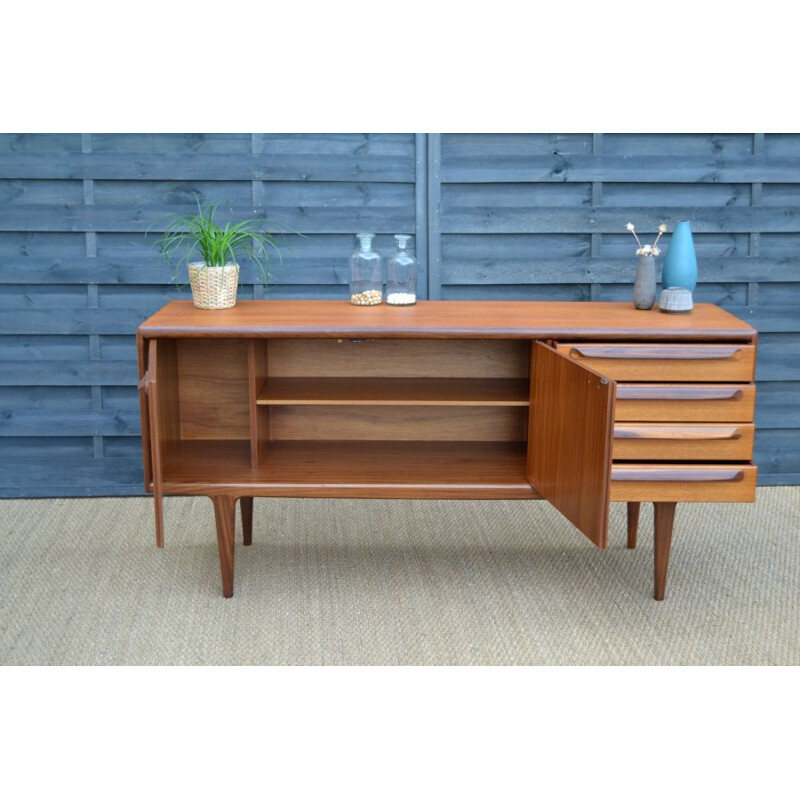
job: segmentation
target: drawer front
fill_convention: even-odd
[[[718,422],[752,422],[754,417],[755,385],[698,384],[694,385],[670,384],[657,385],[646,384],[619,384],[617,387],[615,421]]]
[[[754,379],[755,346],[743,344],[720,345],[716,344],[593,344],[557,344],[559,350],[609,378],[621,381],[702,382],[750,382]]]
[[[708,464],[689,465],[615,464],[612,469],[610,501],[643,502],[692,502],[753,502],[755,498],[757,468],[752,465]]]
[[[612,454],[613,459],[667,461],[697,460],[702,461],[749,461],[752,457],[754,434],[754,426],[750,424],[706,424],[686,425],[626,423],[617,423],[615,427]]]

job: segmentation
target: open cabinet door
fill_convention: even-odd
[[[553,505],[597,546],[604,548],[608,545],[608,523],[615,389],[614,382],[540,342],[534,342],[531,355],[531,398],[527,471],[529,481],[539,494]]]
[[[144,438],[145,418],[143,410],[143,449],[146,477],[148,470],[148,459],[155,505],[157,547],[164,547],[163,498],[164,469],[167,458],[173,454],[180,437],[180,425],[177,380],[177,367],[176,344],[174,340],[148,339],[147,344],[147,354],[146,369],[140,380],[140,396],[147,411],[147,442]]]
[[[153,477],[150,430],[150,415],[148,399],[149,392],[150,374],[148,370],[149,364],[149,347],[147,342],[142,338],[141,334],[137,334],[138,385],[139,395],[141,427],[141,435],[143,459],[144,488],[146,492],[150,491]]]

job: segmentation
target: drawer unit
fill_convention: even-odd
[[[733,384],[659,384],[618,384],[616,394],[615,421],[690,422],[752,422],[754,418],[755,384]]]
[[[628,344],[600,343],[596,344],[558,343],[557,349],[605,376],[618,381],[701,382],[750,382],[754,379],[755,346],[746,344]]]
[[[718,424],[616,423],[614,427],[614,438],[612,448],[613,460],[629,460],[682,461],[687,460],[710,461],[747,461],[752,457],[754,433],[754,426],[750,424]]]
[[[659,465],[630,463],[632,464],[614,464],[612,471],[610,501],[645,502],[681,502],[685,501],[708,502],[754,502],[755,496],[757,467],[747,464],[719,464]]]

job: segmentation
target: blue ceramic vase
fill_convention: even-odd
[[[697,283],[697,261],[690,224],[688,221],[677,222],[671,237],[664,263],[662,275],[662,288],[677,287],[683,287],[693,292]]]

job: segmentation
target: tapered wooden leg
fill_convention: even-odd
[[[164,529],[163,506],[163,496],[160,491],[154,491],[155,520],[156,538],[156,543],[158,548],[164,548]]]
[[[627,547],[630,549],[635,549],[637,544],[637,537],[640,509],[640,502],[627,502]]]
[[[228,598],[233,597],[234,563],[235,527],[235,510],[236,498],[228,495],[212,496],[215,513],[221,572],[224,597]]]
[[[239,500],[242,519],[243,535],[243,543],[246,547],[252,544],[253,510],[254,497],[241,497]]]
[[[663,600],[665,596],[666,579],[671,545],[673,526],[676,507],[676,502],[654,502],[654,596],[656,600]]]

